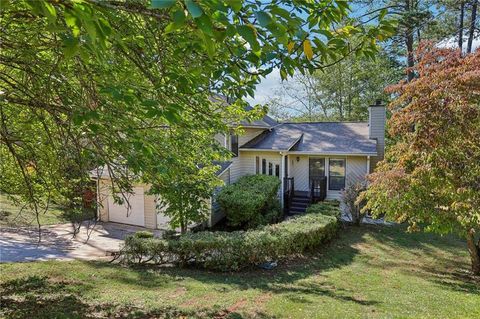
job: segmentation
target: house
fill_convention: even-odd
[[[244,122],[240,123],[243,133],[239,135],[233,134],[227,135],[217,134],[214,139],[232,152],[232,159],[227,162],[218,163],[220,168],[216,174],[227,184],[233,183],[242,176],[252,174],[264,174],[277,176],[283,182],[278,195],[282,205],[287,212],[296,213],[303,212],[310,202],[327,199],[340,199],[342,191],[348,184],[364,180],[365,176],[372,171],[384,155],[386,111],[384,106],[379,101],[369,107],[369,122],[319,122],[279,123],[268,116],[250,123]],[[156,197],[148,194],[148,185],[136,185],[129,199],[130,209],[113,201],[113,194],[109,194],[109,184],[108,177],[103,176],[98,181],[99,207],[99,220],[131,224],[151,228],[163,228],[168,219],[156,209]],[[209,224],[215,224],[222,217],[212,195],[211,203],[212,212]]]

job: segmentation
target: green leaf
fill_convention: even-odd
[[[239,12],[242,8],[242,0],[227,0],[226,2],[232,9],[235,13]]]
[[[389,11],[385,8],[381,10],[379,16],[379,20],[381,20],[385,17],[388,12]]]
[[[241,26],[237,26],[237,32],[251,45],[252,49],[252,50],[257,51],[260,47],[259,45],[254,27],[250,25],[239,25]]]
[[[160,9],[169,8],[173,6],[176,2],[176,0],[151,0],[151,7],[155,9]]]
[[[203,15],[203,11],[199,5],[192,0],[185,0],[185,4],[188,10],[192,16],[193,18],[197,18]]]
[[[63,41],[63,50],[65,59],[67,59],[67,60],[74,56],[77,52],[79,48],[79,42],[78,38],[75,38],[70,36],[70,37],[65,38]]]
[[[273,20],[270,14],[266,12],[260,11],[259,11],[255,13],[255,14],[260,25],[264,27],[270,24]]]

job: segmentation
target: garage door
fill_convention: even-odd
[[[110,196],[108,201],[109,211],[109,221],[133,225],[141,226],[145,226],[144,213],[144,191],[143,187],[133,187],[133,194],[127,194],[128,201],[130,205],[130,209],[128,209],[128,205],[126,202],[123,204],[119,204],[115,203],[113,196]],[[121,198],[122,198],[122,194],[118,194]]]

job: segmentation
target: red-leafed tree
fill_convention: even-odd
[[[417,77],[412,82],[402,82],[387,89],[399,95],[390,106],[393,115],[389,121],[389,133],[394,142],[387,152],[385,160],[379,165],[375,173],[371,174],[369,188],[363,195],[368,200],[366,208],[376,213],[386,213],[388,217],[401,222],[409,221],[411,230],[422,229],[443,234],[456,233],[466,239],[472,263],[473,274],[480,275],[480,80],[480,50],[462,58],[459,50],[443,49],[437,48],[427,43],[422,43],[417,51],[418,63],[413,69]]]

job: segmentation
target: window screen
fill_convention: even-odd
[[[329,189],[332,190],[341,190],[345,188],[345,159],[330,159],[329,162]]]

